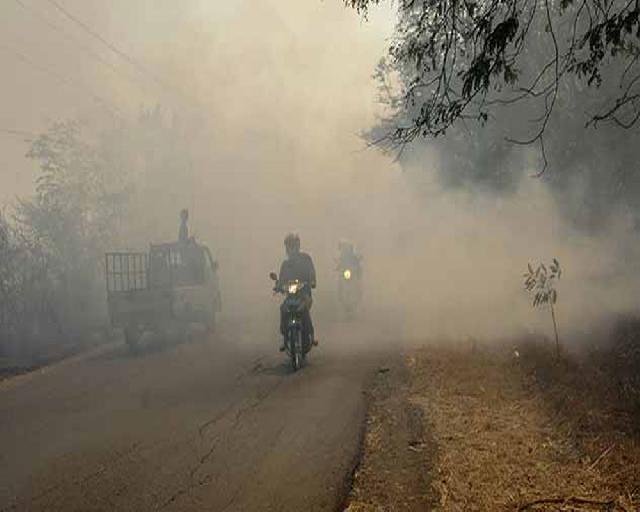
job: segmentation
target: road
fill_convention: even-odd
[[[358,343],[346,324],[333,326],[328,340],[312,353],[307,367],[293,375],[283,355],[278,353],[272,341],[252,344],[252,338],[260,339],[257,327],[251,334],[239,322],[223,325],[215,336],[157,349],[152,343],[142,355],[131,357],[122,345],[110,345],[95,352],[0,384],[0,510],[93,511],[97,510],[158,511],[305,511],[336,510],[344,496],[345,484],[356,461],[366,404],[362,388],[383,357],[380,351],[366,350],[364,336]],[[241,341],[236,332],[245,332]]]

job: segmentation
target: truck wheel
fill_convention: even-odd
[[[129,348],[132,353],[137,353],[139,346],[139,342],[140,334],[138,329],[134,326],[127,326],[124,330],[125,341]]]
[[[206,326],[209,333],[213,333],[215,331],[216,325],[216,315],[214,311],[212,311],[207,319]]]

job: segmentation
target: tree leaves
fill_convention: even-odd
[[[548,269],[542,262],[534,269],[530,263],[527,263],[527,271],[524,275],[524,287],[527,292],[535,292],[533,298],[532,305],[535,307],[546,304],[554,305],[556,303],[558,296],[555,286],[556,281],[560,279],[561,273],[560,263],[554,257]]]
[[[401,0],[395,38],[389,50],[391,66],[403,83],[397,99],[396,127],[379,141],[401,146],[419,137],[437,137],[447,132],[459,120],[474,119],[485,126],[490,107],[536,104],[545,114],[535,116],[530,133],[511,140],[538,142],[547,129],[559,95],[589,87],[599,88],[602,84],[605,68],[618,83],[607,89],[608,95],[594,108],[585,105],[592,123],[611,119],[625,128],[634,125],[640,117],[640,71],[631,65],[640,52],[640,6],[639,2],[613,1],[603,6],[599,0],[540,2],[533,0],[489,0],[485,2],[448,0]],[[362,13],[381,0],[344,0],[346,5]]]

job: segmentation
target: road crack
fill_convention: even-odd
[[[228,437],[230,433],[236,432],[243,418],[247,414],[253,411],[266,401],[282,384],[284,380],[280,379],[274,384],[263,390],[259,390],[250,403],[238,408],[233,420],[227,429],[212,439],[209,446],[199,458],[198,462],[189,470],[186,484],[175,490],[161,505],[157,510],[163,510],[186,495],[190,494],[195,489],[208,484],[212,481],[214,477],[208,473],[203,476],[199,476],[202,469],[212,458],[224,438]],[[235,406],[231,405],[211,419],[206,421],[199,426],[198,431],[199,437],[203,439],[206,437],[206,431],[222,420],[230,413]],[[225,510],[234,503],[240,490],[239,488],[222,510]]]

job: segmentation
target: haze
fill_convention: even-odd
[[[555,256],[568,263],[563,289],[576,311],[562,311],[563,322],[577,327],[583,320],[585,288],[599,297],[595,310],[626,309],[632,292],[595,285],[593,264],[617,256],[617,241],[627,238],[624,226],[601,239],[571,232],[540,182],[528,177],[524,167],[521,190],[514,197],[477,199],[440,189],[430,159],[413,164],[422,181],[430,182],[427,195],[414,193],[416,172],[403,174],[391,156],[366,147],[359,135],[381,115],[372,71],[386,47],[395,20],[391,9],[375,9],[366,23],[338,2],[124,2],[67,2],[66,7],[116,46],[144,65],[145,74],[75,25],[49,2],[22,1],[2,3],[2,55],[4,102],[0,115],[0,127],[37,134],[57,119],[83,118],[95,128],[114,123],[113,115],[91,95],[104,99],[124,120],[136,117],[141,107],[162,106],[168,118],[175,113],[188,121],[197,115],[204,124],[191,129],[193,169],[173,169],[162,176],[148,176],[136,199],[135,237],[121,242],[123,246],[143,247],[150,241],[175,237],[178,208],[190,208],[193,232],[212,246],[220,259],[226,297],[230,308],[246,307],[250,297],[264,308],[265,273],[276,266],[282,254],[282,236],[292,230],[301,233],[304,247],[317,257],[321,284],[319,296],[329,300],[333,285],[332,262],[339,238],[353,239],[366,254],[370,306],[401,315],[400,329],[409,328],[412,336],[465,335],[474,336],[501,335],[538,325],[520,288],[519,276],[528,261]],[[33,191],[34,164],[24,158],[27,146],[20,136],[3,133],[0,139],[2,197],[5,205]],[[16,51],[73,82],[67,85],[15,56]],[[65,31],[66,36],[43,23],[43,19]]]

